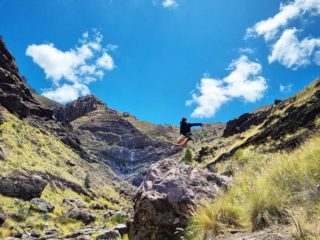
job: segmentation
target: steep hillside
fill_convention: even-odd
[[[234,182],[227,192],[216,199],[212,199],[201,204],[195,209],[188,232],[190,239],[212,239],[218,235],[222,235],[217,239],[272,239],[276,236],[280,239],[320,239],[320,230],[318,224],[320,217],[319,213],[320,153],[319,149],[320,125],[320,80],[317,80],[298,94],[283,101],[278,101],[273,105],[264,107],[228,122],[220,139],[199,147],[197,151],[202,152],[203,160],[199,165],[221,174],[231,176]],[[204,147],[207,152],[203,151]]]
[[[272,152],[280,150],[284,150],[289,151],[299,146],[309,137],[318,133],[319,130],[315,122],[320,110],[320,79],[308,86],[299,93],[283,101],[277,101],[272,105],[261,107],[250,113],[246,113],[237,118],[226,123],[225,127],[221,126],[215,133],[207,134],[201,138],[204,143],[195,145],[195,155],[197,155],[201,166],[206,166],[214,171],[216,163],[225,161],[230,158],[239,149],[252,145],[261,151],[266,152]],[[200,130],[206,130],[206,128]]]
[[[33,96],[20,75],[14,59],[0,38],[0,178],[0,240],[12,236],[36,239],[69,238],[73,239],[80,236],[98,235],[104,233],[119,223],[123,223],[130,216],[131,198],[136,189],[119,178],[110,167],[103,163],[95,162],[82,146],[70,124],[57,122],[54,118],[54,111],[41,102],[42,98]],[[46,101],[56,107],[55,103]],[[88,223],[92,227],[85,227]]]
[[[94,226],[110,226],[114,224],[111,216],[104,216],[108,209],[115,212],[130,206],[130,199],[124,195],[119,194],[124,191],[134,193],[134,189],[124,183],[106,166],[97,163],[91,164],[85,160],[48,132],[44,132],[31,126],[25,121],[20,120],[1,107],[1,123],[0,127],[1,137],[0,147],[1,153],[1,159],[0,164],[2,177],[0,187],[0,205],[9,218],[5,223],[4,228],[0,228],[0,235],[4,237],[11,234],[35,231],[45,236],[47,230],[54,228],[60,237],[76,230],[83,228],[87,223],[85,219],[89,217]],[[30,199],[41,198],[54,206],[54,212],[40,211],[34,208]],[[36,193],[28,197],[27,193],[39,186],[32,183],[32,178],[40,178],[44,186]],[[69,216],[72,211],[80,211],[81,208],[85,213],[76,220]],[[76,204],[67,203],[68,198],[78,199]],[[100,209],[94,210],[94,205],[101,205]],[[21,181],[20,185],[14,185],[16,181]],[[126,209],[120,214],[127,215]],[[75,206],[79,203],[81,207]]]
[[[78,118],[71,122],[80,139],[83,146],[94,156],[101,161],[106,163],[119,174],[125,178],[129,178],[134,185],[138,185],[140,184],[145,173],[151,164],[165,157],[171,156],[180,151],[179,147],[175,146],[168,142],[154,140],[145,135],[126,120],[117,112],[106,107],[104,109],[96,110],[88,113]]]
[[[177,138],[179,137],[179,129],[177,126],[171,125],[159,125],[150,123],[150,122],[138,120],[136,117],[128,113],[123,113],[122,116],[138,129],[142,132],[154,139],[157,140],[163,141],[167,141],[173,143],[175,143]]]
[[[55,105],[59,108],[51,108],[55,114],[55,117],[62,123],[67,123],[72,126],[72,130],[79,140],[79,145],[88,155],[90,159],[89,161],[102,162],[109,166],[123,178],[128,180],[138,187],[151,164],[165,157],[171,156],[181,151],[181,148],[167,141],[157,140],[144,128],[140,129],[131,123],[128,119],[129,114],[124,114],[110,108],[100,100],[91,94],[80,98],[64,106]],[[51,102],[43,97],[39,98],[44,105]],[[159,127],[157,125],[147,124],[155,129]],[[170,135],[177,135],[171,128]],[[136,123],[143,123],[137,120]],[[51,103],[49,107],[54,105]]]

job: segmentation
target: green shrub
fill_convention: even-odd
[[[188,164],[192,163],[193,157],[191,148],[187,147],[189,148],[186,148],[185,153],[182,159],[183,162]]]

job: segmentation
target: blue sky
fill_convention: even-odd
[[[15,0],[0,0],[1,21],[0,32],[16,59],[21,73],[38,92],[61,102],[67,102],[79,96],[90,93],[96,95],[114,109],[132,113],[140,119],[158,123],[178,124],[182,115],[189,117],[190,121],[215,122],[229,120],[263,105],[273,103],[274,99],[283,99],[297,92],[319,77],[320,55],[320,0],[293,0],[289,1],[269,0],[111,0],[31,0],[27,1]]]

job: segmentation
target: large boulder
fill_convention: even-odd
[[[87,225],[95,221],[96,220],[96,216],[88,210],[86,209],[74,209],[72,210],[63,216],[66,218],[69,218],[81,221]]]
[[[130,223],[129,230],[130,239],[137,240],[149,239],[150,240],[173,240],[178,238],[175,234],[176,230],[185,228],[190,217],[192,208],[205,198],[214,198],[225,188],[230,184],[230,179],[225,176],[220,176],[201,169],[195,168],[191,166],[183,164],[172,159],[164,159],[153,165],[150,171],[139,189],[134,201],[134,214],[133,221]]]
[[[8,175],[0,178],[0,194],[6,196],[18,198],[24,200],[30,200],[34,198],[40,198],[41,194],[46,186],[47,182],[37,175],[28,174],[20,171],[14,171]]]
[[[35,198],[30,201],[31,207],[33,209],[37,211],[45,213],[52,212],[54,211],[55,207],[51,204],[43,199],[39,198]]]

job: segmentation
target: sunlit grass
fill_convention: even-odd
[[[213,203],[207,203],[198,207],[195,211],[190,224],[189,229],[193,232],[199,233],[193,238],[208,239],[206,235],[216,235],[223,232],[227,229],[233,226],[221,218],[221,213],[227,209],[237,209],[236,214],[233,214],[233,221],[247,229],[258,230],[276,224],[285,224],[291,221],[288,211],[296,211],[300,207],[304,211],[309,212],[308,218],[304,217],[299,219],[304,228],[308,229],[306,236],[316,239],[315,236],[319,236],[320,232],[320,227],[311,227],[320,216],[319,205],[319,192],[317,192],[316,187],[320,182],[320,137],[313,137],[298,149],[291,153],[286,153],[282,152],[276,153],[261,154],[254,151],[252,147],[237,152],[234,156],[232,162],[229,161],[236,173],[234,180],[234,185],[230,188],[226,194]],[[226,167],[226,162],[220,165],[221,170]]]

